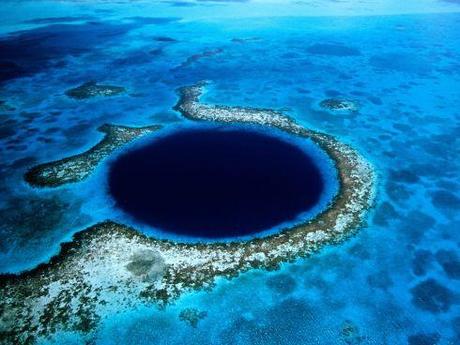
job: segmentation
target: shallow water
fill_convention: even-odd
[[[457,344],[460,340],[459,184],[460,91],[460,5],[454,1],[305,2],[288,5],[237,2],[225,3],[140,2],[6,1],[0,12],[2,37],[0,44],[1,75],[0,98],[16,110],[1,110],[0,121],[1,151],[0,271],[17,272],[49,259],[72,234],[106,217],[129,224],[133,222],[118,210],[106,192],[107,160],[87,181],[54,189],[34,189],[24,184],[23,175],[29,166],[84,151],[94,145],[102,136],[94,130],[104,122],[131,125],[163,124],[172,125],[188,122],[171,109],[177,99],[174,89],[203,79],[212,80],[205,102],[281,109],[304,126],[334,135],[359,150],[378,171],[377,201],[364,226],[356,236],[342,245],[329,247],[313,257],[286,264],[277,272],[252,271],[232,280],[219,280],[213,290],[187,294],[162,311],[154,306],[110,315],[93,337],[95,344]],[[89,80],[127,87],[127,94],[78,102],[65,96],[65,91]],[[320,101],[336,96],[359,102],[360,110],[352,113],[331,113],[319,108]],[[191,306],[207,313],[195,329],[178,318],[180,311]],[[81,335],[68,333],[42,343],[81,344]],[[155,229],[141,226],[141,230],[157,234]]]

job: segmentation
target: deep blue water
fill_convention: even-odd
[[[109,189],[118,207],[139,220],[151,226],[182,235],[210,238],[219,238],[247,236],[297,218],[317,204],[324,190],[324,183],[320,169],[313,159],[299,148],[274,136],[267,135],[261,132],[234,128],[224,130],[213,127],[205,129],[198,128],[179,131],[129,151],[111,164],[109,176]]]
[[[23,182],[23,173],[32,165],[80,152],[94,145],[102,137],[95,129],[105,122],[142,126],[153,122],[173,126],[187,122],[171,109],[177,100],[174,88],[205,79],[213,81],[204,100],[221,104],[276,108],[287,113],[304,126],[329,133],[359,150],[375,167],[378,174],[377,198],[364,227],[347,243],[326,248],[315,256],[283,265],[278,272],[251,271],[229,281],[220,279],[212,290],[190,293],[162,311],[153,306],[109,316],[93,337],[96,344],[405,344],[458,344],[460,340],[460,221],[459,166],[460,110],[460,7],[456,1],[418,0],[396,1],[371,0],[367,2],[345,1],[308,1],[267,5],[259,2],[163,2],[2,1],[0,52],[2,66],[0,97],[16,110],[2,110],[0,117],[0,271],[20,271],[46,260],[75,232],[105,218],[132,223],[115,205],[105,186],[109,164],[104,162],[88,181],[56,189],[32,189]],[[75,101],[65,96],[65,91],[90,80],[127,87],[128,93],[115,97]],[[346,97],[360,103],[359,112],[335,114],[323,111],[317,106],[324,98]],[[208,312],[196,329],[179,320],[178,314],[189,306]],[[79,334],[67,333],[43,343],[81,344]],[[350,340],[340,331],[347,320],[356,325],[358,335]],[[141,231],[156,233],[156,229],[140,226]]]

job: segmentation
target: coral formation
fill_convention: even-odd
[[[16,109],[16,108],[10,105],[5,101],[4,100],[0,100],[0,112],[8,112],[15,111]]]
[[[195,328],[199,325],[198,324],[199,321],[207,316],[207,312],[205,311],[199,311],[198,309],[194,308],[186,308],[181,311],[179,315],[180,320],[187,322],[194,328]]]
[[[207,50],[203,52],[192,55],[189,57],[187,59],[174,69],[189,67],[190,66],[196,62],[204,58],[208,58],[222,53],[224,49],[218,48],[217,49]]]
[[[358,328],[353,322],[349,320],[345,320],[342,325],[340,334],[342,341],[348,345],[356,345],[360,344],[364,341],[365,337],[361,336]]]
[[[337,243],[345,239],[357,230],[373,200],[374,173],[370,165],[354,150],[331,136],[304,128],[282,113],[267,109],[260,109],[200,104],[199,98],[206,83],[201,83],[179,89],[179,101],[175,108],[189,119],[227,123],[248,123],[276,127],[294,135],[310,139],[327,152],[336,165],[340,184],[339,193],[327,209],[313,219],[265,237],[236,242],[208,243],[181,243],[148,237],[127,226],[109,221],[102,222],[75,234],[71,242],[63,244],[59,254],[33,270],[18,275],[2,276],[0,280],[0,315],[3,325],[0,336],[12,343],[25,343],[42,336],[49,336],[60,330],[89,331],[97,326],[100,320],[113,311],[151,303],[166,304],[188,291],[212,286],[216,277],[233,277],[252,268],[277,269],[280,263],[308,256],[328,244]],[[88,153],[73,159],[83,166],[90,165],[90,169],[79,169],[86,178],[95,164]],[[76,181],[81,176],[70,169],[70,174],[65,172],[57,180],[51,179],[57,185],[64,181]],[[47,181],[46,177],[57,175],[65,165],[48,164],[48,175],[38,181]],[[196,320],[196,312],[184,312],[183,317],[188,320]],[[154,127],[147,130],[137,129],[137,134],[158,129]],[[109,152],[104,151],[95,162]],[[348,325],[344,334],[348,339]],[[116,145],[108,145],[112,150]]]
[[[112,96],[120,94],[126,91],[123,87],[108,85],[102,85],[98,84],[94,81],[89,81],[77,87],[67,90],[65,93],[67,96],[75,99],[80,100],[86,99],[98,96]]]
[[[320,107],[331,111],[350,112],[356,112],[359,110],[359,106],[354,102],[349,100],[330,98],[331,99],[326,99],[320,102]]]
[[[157,125],[138,128],[105,124],[98,128],[99,131],[105,134],[104,138],[97,144],[87,151],[80,154],[62,159],[57,161],[45,163],[34,167],[25,174],[25,179],[30,185],[41,187],[54,187],[69,183],[78,182],[88,177],[101,160],[106,157],[118,148],[144,135],[149,134],[161,128],[161,126]]]

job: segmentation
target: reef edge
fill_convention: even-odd
[[[247,241],[218,243],[179,243],[149,237],[128,226],[109,221],[96,224],[75,234],[72,241],[61,245],[61,251],[48,262],[21,274],[0,276],[0,339],[6,339],[13,343],[33,343],[38,337],[49,337],[61,330],[75,331],[87,334],[96,328],[101,320],[112,313],[135,308],[141,304],[155,304],[161,307],[188,291],[212,287],[216,277],[232,278],[252,268],[272,270],[278,268],[280,263],[311,255],[325,245],[338,243],[355,233],[364,220],[366,212],[373,203],[375,176],[372,166],[351,147],[338,141],[332,136],[304,128],[282,113],[267,109],[262,109],[201,104],[199,99],[206,85],[206,81],[178,89],[179,100],[175,109],[191,120],[212,121],[227,123],[248,123],[275,127],[301,137],[309,138],[327,152],[336,165],[340,184],[339,193],[327,208],[314,219],[262,238],[255,238]],[[152,260],[136,266],[136,275],[132,269],[134,258],[147,251],[153,253]]]

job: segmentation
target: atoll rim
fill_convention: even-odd
[[[202,104],[199,99],[208,83],[202,82],[178,89],[179,100],[175,108],[187,119],[219,123],[227,129],[222,133],[232,133],[234,125],[252,125],[283,132],[293,138],[313,143],[334,163],[338,185],[337,193],[328,206],[311,219],[280,228],[278,232],[246,240],[197,243],[160,239],[140,233],[136,228],[109,220],[94,225],[75,234],[71,242],[63,244],[61,252],[47,263],[19,275],[3,276],[0,288],[1,307],[9,312],[2,321],[12,330],[6,335],[11,342],[21,343],[26,339],[52,335],[59,329],[73,330],[87,333],[96,328],[100,321],[109,310],[135,307],[146,303],[167,304],[188,291],[212,286],[217,277],[234,277],[252,268],[275,269],[282,263],[312,254],[327,244],[337,243],[352,235],[359,227],[373,201],[375,176],[371,165],[352,148],[331,136],[302,127],[280,112],[264,109]],[[133,129],[116,126],[103,128],[108,134],[100,143],[84,153],[58,161],[44,164],[32,169],[26,177],[30,183],[45,186],[58,186],[65,183],[74,183],[87,178],[99,163],[116,149],[126,145],[137,137],[157,131],[158,126]],[[116,163],[132,163],[123,161],[145,143],[132,144]],[[298,155],[301,150],[285,141],[287,152]],[[217,133],[201,129],[202,133],[212,137]],[[307,164],[300,173],[304,172],[312,167]],[[175,160],[171,154],[162,158],[167,159]],[[279,167],[285,166],[284,157]],[[270,136],[270,140],[281,140]],[[256,135],[257,139],[267,139]],[[303,162],[308,162],[304,155]]]
[[[68,0],[0,0],[0,345],[460,345],[460,226],[460,0]]]

